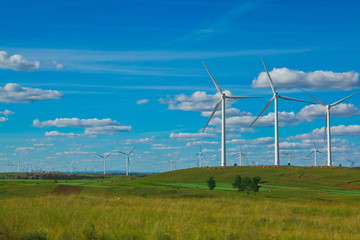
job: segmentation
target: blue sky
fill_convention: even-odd
[[[204,165],[216,166],[220,164],[220,119],[217,115],[204,133],[199,135],[217,101],[216,90],[201,61],[204,60],[222,89],[241,96],[261,96],[265,98],[231,102],[227,105],[228,165],[239,161],[233,155],[242,147],[249,157],[249,164],[273,164],[273,105],[269,107],[252,129],[248,127],[272,95],[261,60],[265,60],[279,93],[291,97],[311,101],[299,88],[303,88],[326,103],[331,103],[359,91],[360,19],[358,12],[360,5],[357,1],[303,1],[295,3],[288,1],[167,1],[78,1],[9,1],[2,3],[0,49],[0,106],[0,171],[7,171],[7,164],[12,163],[11,171],[17,170],[17,160],[21,161],[20,169],[29,168],[64,170],[71,165],[80,171],[101,171],[103,162],[95,153],[107,153],[118,150],[129,151],[136,146],[131,162],[131,171],[141,172],[154,171],[167,171],[170,167],[168,161],[176,161],[176,168],[197,167],[197,160],[194,156],[202,145],[206,157]],[[305,158],[311,151],[313,138],[321,151],[326,151],[323,140],[324,110],[320,106],[279,100],[281,153],[294,151],[293,162],[297,165],[313,165],[313,157]],[[348,165],[359,158],[360,112],[360,96],[356,95],[332,110],[331,122],[334,165]],[[125,155],[112,154],[108,159],[108,170],[125,170]],[[326,156],[319,156],[319,165],[326,165]],[[287,155],[281,154],[281,164],[287,164]]]

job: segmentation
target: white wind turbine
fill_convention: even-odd
[[[311,156],[314,152],[314,158],[315,156],[314,162],[315,168],[317,165],[317,153],[325,154],[323,152],[319,151],[316,147],[315,141],[313,139],[313,143],[314,147],[312,151],[307,157]]]
[[[173,171],[174,169],[175,161],[172,161],[172,163],[169,159],[168,161],[170,164],[170,171]]]
[[[103,158],[104,162],[104,176],[106,173],[106,159],[113,153],[109,153],[109,154],[105,156],[104,154],[104,156],[96,153],[96,155],[100,156],[99,157]]]
[[[306,101],[297,99],[279,95],[276,91],[274,84],[265,64],[265,63],[262,57],[262,61],[265,69],[267,73],[270,85],[273,93],[273,97],[269,100],[258,116],[255,119],[250,126],[252,126],[260,116],[268,107],[274,100],[274,118],[275,142],[274,147],[275,145],[275,165],[280,165],[279,154],[279,141],[278,120],[278,98],[280,98],[286,100],[296,101],[308,103],[313,103]]]
[[[199,154],[198,152],[195,156],[194,154],[194,157],[199,156],[199,166],[201,169],[202,165],[202,157],[204,157],[205,159],[205,157],[202,152],[201,147],[200,145],[200,149]]]
[[[242,166],[242,157],[243,155],[245,159],[246,158],[246,154],[242,152],[242,147],[240,147],[240,152],[234,154],[233,156],[239,155],[239,166]],[[245,161],[243,162],[245,163]],[[243,165],[245,166],[245,164]]]
[[[349,98],[359,93],[355,93],[334,103],[326,105],[320,100],[316,98],[307,92],[305,90],[301,89],[302,91],[311,97],[319,103],[326,109],[325,114],[325,135],[327,135],[327,161],[328,159],[327,166],[332,166],[331,146],[331,142],[330,123],[330,111],[331,107],[333,107],[339,104]]]
[[[130,161],[129,156],[135,149],[137,147],[134,147],[131,151],[127,153],[119,151],[116,151],[122,154],[126,155],[126,176],[128,176],[129,172]]]
[[[288,156],[288,165],[291,165],[291,157],[294,152],[295,151],[293,151],[289,153],[283,152],[283,153]]]
[[[223,92],[218,84],[215,80],[211,73],[204,62],[203,60],[203,63],[207,71],[214,83],[217,89],[221,96],[220,100],[218,102],[215,106],[213,111],[207,123],[202,131],[203,133],[211,120],[213,116],[219,107],[222,102],[222,129],[221,148],[221,166],[226,166],[226,146],[225,125],[225,102],[226,98],[233,99],[255,98],[263,98],[261,97],[241,96],[228,96]]]

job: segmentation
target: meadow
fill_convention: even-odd
[[[2,174],[6,178],[0,180],[0,239],[360,239],[360,193],[359,168],[307,168],[282,166],[284,167],[240,167],[188,169],[141,177],[126,177],[118,175],[109,175],[105,179],[63,180],[59,181],[47,180],[27,180],[15,179],[10,175]],[[231,184],[237,174],[244,176],[262,176],[261,189],[256,195],[241,193],[232,188]],[[206,181],[209,176],[214,176],[218,186],[213,191],[207,190]]]

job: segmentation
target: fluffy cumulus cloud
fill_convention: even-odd
[[[20,71],[33,71],[38,70],[40,65],[38,61],[30,62],[25,59],[20,55],[16,54],[11,56],[5,51],[0,51],[0,68],[5,69],[10,69]]]
[[[275,86],[279,88],[297,88],[299,87],[315,89],[340,89],[349,90],[353,88],[358,88],[360,85],[359,77],[359,73],[353,71],[347,72],[338,73],[330,71],[322,71],[306,72],[288,69],[289,68],[274,68],[270,73],[271,77],[274,82]],[[261,72],[257,78],[252,81],[252,87],[259,88],[266,88],[270,87],[268,77],[266,72]]]
[[[41,121],[38,119],[33,120],[33,126],[38,127],[44,128],[49,127],[57,127],[80,128],[84,128],[84,135],[98,135],[103,134],[112,135],[121,132],[131,131],[133,127],[123,125],[116,121],[109,119],[111,118],[103,119],[99,119],[95,118],[91,119],[67,118],[56,118],[55,120]],[[52,132],[48,132],[48,134],[59,134],[59,132],[54,131]]]
[[[203,139],[215,138],[216,136],[215,134],[207,133],[183,133],[179,132],[181,133],[172,133],[170,134],[170,138],[173,138],[182,141],[192,141],[196,140]]]
[[[172,110],[197,111],[203,112],[204,111],[212,111],[216,104],[221,98],[220,94],[218,93],[212,95],[207,93],[203,91],[197,91],[190,96],[183,94],[177,95],[172,98],[169,96],[164,99],[159,99],[159,102],[163,104],[168,104],[169,108],[167,109]],[[236,101],[227,98],[226,104],[227,102],[227,107],[230,107]],[[232,95],[230,91],[225,90],[226,95]],[[221,105],[220,107],[219,109],[221,109]]]
[[[137,104],[141,105],[142,104],[146,104],[150,101],[147,99],[139,99],[141,100],[137,100],[136,103]]]
[[[196,141],[192,142],[189,142],[185,145],[188,147],[195,146],[199,146],[214,145],[220,145],[220,142],[210,141]]]
[[[164,144],[153,144],[152,147],[153,150],[173,150],[178,149],[182,149],[185,147],[179,146],[168,146]]]
[[[316,104],[318,105],[310,105],[306,106],[302,109],[300,111],[297,115],[298,118],[303,120],[304,121],[310,122],[317,118],[324,118],[325,116],[325,109],[322,105]],[[359,109],[352,104],[350,103],[348,104],[342,103],[340,104],[335,106],[331,108],[331,116],[342,117],[349,117],[356,116],[360,115],[360,109]]]
[[[5,87],[0,87],[0,102],[9,103],[24,103],[36,101],[41,101],[53,99],[60,99],[64,96],[61,93],[55,90],[44,90],[40,89],[23,87],[18,84],[14,83],[9,83],[4,86]]]
[[[5,116],[14,114],[15,113],[11,111],[6,109],[7,110],[1,111],[0,110],[0,114],[5,115]]]
[[[56,131],[48,131],[50,132],[45,132],[45,136],[52,137],[62,136],[65,137],[78,137],[83,136],[83,134],[67,133],[60,132]]]
[[[349,125],[347,126],[343,125],[339,125],[337,126],[333,126],[330,128],[331,132],[331,136],[360,136],[360,125]],[[314,139],[323,138],[324,136],[325,129],[323,126],[322,128],[318,128],[313,130],[312,132],[298,135],[289,137],[288,139],[290,140],[295,139]]]
[[[153,143],[155,138],[154,136],[150,137],[149,137],[137,139],[129,139],[125,141],[125,144],[133,144],[137,143],[148,144]]]

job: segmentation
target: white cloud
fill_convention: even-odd
[[[322,71],[306,72],[288,69],[289,68],[274,68],[270,73],[276,87],[281,88],[297,88],[299,87],[315,89],[340,89],[349,90],[353,88],[358,88],[360,85],[359,77],[359,73],[353,71],[349,72],[336,73],[331,71]],[[252,81],[252,87],[259,88],[270,88],[268,77],[266,72],[261,72],[257,78]]]
[[[80,154],[84,155],[95,154],[95,152],[87,152],[79,150],[75,150],[77,151],[66,151],[62,153],[58,152],[60,153],[56,153],[56,155],[71,155]]]
[[[159,99],[160,103],[169,105],[169,110],[173,110],[196,111],[212,111],[218,101],[221,97],[219,93],[214,94],[212,95],[207,93],[203,91],[196,91],[190,96],[183,94],[177,95],[172,98],[169,96],[164,99]],[[229,107],[237,101],[229,99],[226,102],[226,106]],[[223,91],[227,95],[232,95],[230,91],[227,90]],[[220,107],[219,109],[221,109],[221,105]]]
[[[149,99],[140,99],[142,100],[138,100],[137,99],[136,104],[142,105],[140,104],[147,104],[149,101]]]
[[[170,134],[170,138],[174,138],[178,140],[184,141],[188,141],[192,140],[192,141],[201,139],[212,138],[216,138],[216,136],[215,134],[207,133],[183,133],[179,132],[181,133],[172,133]]]
[[[63,69],[64,69],[64,65],[59,63],[55,60],[52,60],[51,63],[53,65],[57,68],[55,69],[60,69],[58,70]]]
[[[20,71],[33,71],[38,70],[40,65],[38,61],[30,62],[25,59],[20,55],[16,54],[11,56],[5,51],[0,51],[0,68],[5,69],[10,69]]]
[[[11,103],[24,103],[36,101],[42,101],[52,99],[60,99],[64,96],[61,93],[55,90],[45,90],[33,88],[22,87],[18,84],[14,83],[7,83],[4,87],[0,87],[0,102]]]
[[[125,141],[125,144],[129,144],[140,143],[146,144],[147,142],[147,144],[152,143],[154,142],[154,138],[156,137],[153,136],[151,137],[149,139],[149,137],[137,139],[129,139]]]
[[[80,128],[84,128],[84,135],[95,135],[106,134],[111,135],[115,134],[119,132],[129,131],[133,130],[131,126],[125,126],[109,118],[105,119],[99,119],[95,118],[91,119],[67,118],[57,118],[54,120],[42,121],[42,122],[37,119],[33,120],[33,126],[42,128],[47,127],[59,127]],[[55,131],[51,132],[48,132],[48,134],[52,134],[59,135],[59,133]],[[69,133],[67,136],[72,136]],[[52,135],[47,135],[50,136]]]
[[[325,118],[325,108],[318,104],[316,105],[310,105],[306,106],[299,111],[299,113],[297,113],[297,117],[303,121],[311,122],[312,121],[317,118]],[[342,117],[349,117],[356,116],[360,115],[360,109],[359,109],[352,104],[350,103],[348,104],[342,103],[340,104],[335,106],[331,108],[331,116]]]
[[[187,147],[196,146],[214,145],[219,145],[220,143],[221,142],[209,141],[196,141],[192,142],[188,142],[186,145]]]
[[[45,136],[50,136],[48,137],[53,136],[51,137],[57,136],[72,137],[76,137],[83,136],[83,134],[68,133],[64,133],[56,131],[51,131],[49,132],[45,132]]]
[[[14,114],[15,113],[11,111],[6,109],[7,110],[5,110],[1,112],[0,110],[0,114],[5,115],[5,116]]]
[[[347,125],[349,126],[341,125],[337,125],[339,126],[334,126],[330,128],[331,134],[333,136],[360,136],[360,125]],[[316,138],[314,139],[323,138],[324,136],[324,132],[325,128],[323,126],[322,128],[318,128],[313,130],[312,132],[298,135],[286,138],[290,140],[295,139],[309,139]]]
[[[8,118],[2,117],[0,117],[0,122],[7,122],[8,120]]]
[[[152,147],[153,150],[173,150],[178,149],[182,149],[185,147],[179,146],[168,146],[164,144],[153,144]]]
[[[15,152],[24,151],[35,150],[35,148],[33,147],[17,147],[15,150]]]

